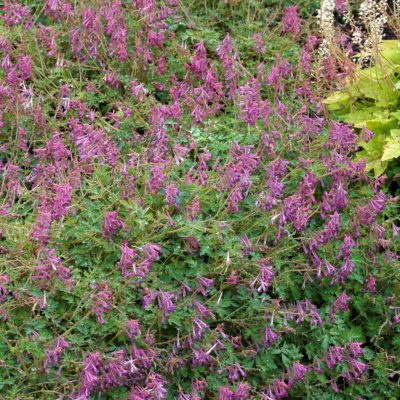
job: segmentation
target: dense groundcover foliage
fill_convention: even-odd
[[[345,72],[327,57],[315,70],[319,38],[311,35],[306,18],[315,11],[313,2],[305,2],[305,8],[280,8],[274,1],[212,2],[90,0],[86,1],[4,1],[0,26],[1,176],[0,241],[0,399],[119,399],[142,400],[171,399],[397,399],[400,392],[399,222],[395,195],[385,185],[385,176],[373,180],[365,172],[366,160],[354,161],[360,139],[350,126],[330,121],[320,102],[332,82],[337,82]]]

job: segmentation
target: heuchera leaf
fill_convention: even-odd
[[[398,129],[393,129],[395,130],[391,130],[391,136],[386,139],[386,142],[384,148],[383,154],[381,160],[383,161],[387,161],[400,157],[400,130]]]
[[[347,123],[353,124],[357,128],[361,128],[366,127],[368,122],[375,120],[387,120],[389,115],[389,111],[383,111],[379,108],[375,107],[370,107],[366,108],[363,108],[342,116],[341,115],[340,119]]]
[[[382,162],[382,154],[386,136],[384,132],[375,132],[375,136],[371,140],[367,142],[361,141],[359,145],[363,147],[364,151],[358,153],[358,159],[367,158],[367,171],[374,170],[375,177],[381,175],[385,170],[387,166],[387,162]]]
[[[379,133],[381,134],[388,135],[391,129],[395,129],[397,126],[397,121],[396,121],[389,119],[373,119],[375,120],[366,121],[366,127],[375,133]]]
[[[394,87],[394,80],[392,74],[384,74],[380,72],[380,68],[374,67],[360,71],[355,83],[350,91],[355,94],[358,92],[365,97],[373,99],[377,102],[377,105],[385,107],[396,103],[398,99],[398,95],[396,90]]]
[[[374,175],[378,176],[384,172],[390,160],[400,157],[399,133],[400,127],[400,111],[397,110],[400,97],[400,80],[397,73],[400,72],[400,40],[389,40],[380,44],[379,48],[380,52],[374,58],[375,65],[366,69],[359,68],[354,76],[348,78],[345,89],[335,92],[324,101],[328,109],[333,112],[334,119],[351,124],[356,128],[361,129],[366,128],[375,133],[376,137],[367,143],[361,141],[360,145],[364,149],[358,155],[356,159],[367,158],[367,170],[374,170]]]
[[[350,95],[347,93],[342,91],[338,91],[333,94],[326,99],[324,101],[324,105],[325,103],[330,111],[342,110],[350,105]]]

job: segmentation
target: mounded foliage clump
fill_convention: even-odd
[[[216,5],[175,1],[92,1],[78,2],[59,1],[3,2],[0,21],[1,181],[2,204],[0,210],[0,397],[6,399],[120,399],[141,400],[176,399],[396,399],[399,392],[399,225],[397,200],[385,185],[385,175],[375,179],[366,174],[366,159],[358,157],[360,134],[344,123],[331,121],[322,104],[327,88],[344,77],[343,69],[328,56],[315,68],[320,38],[306,35],[309,7],[279,9],[274,1]]]

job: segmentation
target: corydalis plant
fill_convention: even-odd
[[[3,395],[7,398],[75,398],[81,400],[101,396],[113,399],[222,399],[357,396],[380,398],[397,395],[398,387],[391,374],[398,370],[396,334],[400,320],[396,286],[398,279],[398,224],[394,202],[379,179],[373,182],[365,173],[365,161],[351,160],[358,147],[357,136],[349,124],[333,123],[321,113],[321,90],[347,72],[332,58],[326,58],[324,75],[315,80],[313,64],[320,39],[306,36],[299,16],[309,12],[299,6],[277,11],[284,19],[276,21],[256,4],[250,9],[244,30],[242,2],[233,7],[195,10],[187,1],[77,2],[49,1],[25,5],[7,1],[2,10],[4,38],[0,38],[1,166],[3,203],[0,207],[0,322]],[[214,24],[215,14],[223,24]]]

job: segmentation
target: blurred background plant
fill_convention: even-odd
[[[332,56],[339,60],[354,61],[354,66],[346,68],[352,72],[335,87],[341,89],[327,98],[324,102],[333,113],[333,118],[352,124],[359,129],[362,151],[358,153],[358,158],[368,158],[367,171],[373,170],[376,177],[386,172],[389,177],[388,184],[394,193],[398,193],[400,167],[398,159],[400,155],[400,140],[397,133],[398,125],[396,117],[398,109],[399,97],[399,87],[398,83],[400,55],[397,30],[399,6],[398,1],[392,2],[390,6],[387,1],[365,0],[367,1],[353,3],[345,1],[340,9],[332,8],[333,3],[328,1],[322,2],[320,14],[324,12],[327,16],[320,23],[320,29],[327,51],[332,51]],[[340,22],[344,23],[349,44],[345,55],[338,55],[337,49],[341,47],[337,38],[343,28]],[[329,30],[325,26],[329,20]]]

